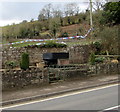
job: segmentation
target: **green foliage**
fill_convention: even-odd
[[[50,48],[54,48],[52,47],[58,48],[62,48],[68,46],[66,44],[58,43],[57,43],[54,41],[48,41],[47,43],[41,46],[41,47]]]
[[[54,19],[50,19],[49,26],[49,28],[54,37],[56,38],[56,35],[59,30],[61,22],[60,24],[60,18],[52,18]]]
[[[100,42],[95,42],[94,41],[93,46],[95,49],[95,55],[99,55],[102,49],[102,46]]]
[[[22,56],[20,64],[21,69],[25,70],[29,68],[29,54],[27,53],[23,53]]]
[[[93,53],[91,53],[89,60],[90,64],[93,65],[95,64],[95,54]]]
[[[41,20],[40,21],[40,17],[38,21],[31,20],[33,21],[29,22],[28,22],[25,20],[19,24],[7,25],[9,26],[2,27],[2,37],[6,39],[6,40],[11,39],[15,39],[32,38],[47,38],[46,36],[42,36],[41,33],[48,31],[51,36],[52,37],[56,38],[60,34],[60,30],[61,26],[65,26],[74,24],[78,24],[83,22],[87,19],[85,18],[90,14],[82,13],[78,13],[77,15],[73,16],[65,16],[65,17],[61,15],[60,17],[51,17],[48,19],[44,18]],[[39,15],[42,16],[47,16],[43,14],[44,15]]]
[[[105,20],[104,19],[102,13],[103,15],[103,10],[100,10],[98,11],[94,13],[93,12],[92,18],[93,16],[93,21],[94,27],[98,27],[99,26],[103,23],[104,23]]]
[[[67,44],[63,43],[57,43],[56,41],[50,40],[52,41],[47,41],[46,43],[38,45],[31,45],[25,46],[29,48],[31,47],[32,48],[60,48],[67,47]]]
[[[80,13],[79,16],[79,21],[80,23],[86,20],[87,16],[87,14],[85,13]]]
[[[118,34],[119,34],[118,31],[118,27],[113,26],[115,27],[105,27],[105,25],[99,33],[99,38],[101,39],[101,43],[103,47],[103,50],[106,51],[111,54],[118,54],[119,53],[118,50],[120,49],[119,42],[120,38]]]
[[[5,63],[6,67],[13,68],[17,66],[17,63],[14,61],[6,61]]]
[[[68,33],[66,32],[62,33],[63,34],[59,37],[69,37]]]
[[[120,24],[120,2],[109,2],[107,3],[106,3],[104,7],[104,11],[103,16],[106,23],[113,24]]]
[[[18,24],[9,25],[2,28],[2,37],[7,39],[11,39],[11,38],[15,39],[28,38],[50,38],[45,35],[41,36],[42,33],[48,31],[51,36],[51,37],[55,38],[59,35],[61,30],[61,26],[65,26],[75,24],[82,24],[79,30],[78,28],[77,31],[74,31],[79,35],[84,35],[89,26],[90,20],[89,10],[85,11],[87,12],[82,12],[80,13],[79,11],[71,10],[74,14],[69,14],[65,16],[63,16],[65,12],[61,12],[61,8],[60,10],[56,9],[53,10],[55,11],[50,11],[51,9],[51,4],[50,7],[48,9],[50,8],[50,10],[45,9],[47,8],[46,6],[40,11],[39,20],[37,21],[32,20],[31,22],[23,21],[22,23]],[[106,24],[107,23],[114,24],[118,24],[120,19],[120,2],[110,2],[105,5],[104,10],[95,11],[91,14],[93,14],[93,24],[95,27],[95,36],[93,33],[93,36],[97,37],[99,36],[98,31],[99,33],[99,27]],[[73,33],[73,36],[77,35]],[[55,15],[59,15],[60,16],[55,16]],[[47,13],[48,11],[49,13],[49,14]],[[65,35],[62,36],[65,37]],[[75,30],[74,28],[73,31]],[[67,10],[69,10],[68,8]],[[75,13],[76,11],[76,15]]]
[[[95,57],[95,62],[98,63],[104,63],[102,62],[106,59],[103,57],[97,57],[96,59]]]

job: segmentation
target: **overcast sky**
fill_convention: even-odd
[[[32,19],[37,20],[37,18],[39,14],[39,12],[43,6],[49,3],[52,3],[53,5],[60,4],[60,6],[64,6],[64,4],[72,2],[74,2],[78,3],[81,10],[82,11],[88,8],[89,4],[89,0],[1,0],[0,3],[0,26],[8,25],[9,24],[22,22],[24,20],[30,21]]]

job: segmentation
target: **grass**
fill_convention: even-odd
[[[1,44],[6,44],[10,43],[19,42],[23,40],[21,39],[8,40],[3,39]]]
[[[34,45],[40,42],[24,42],[26,43],[15,44],[11,46],[14,47],[24,47],[30,45]]]
[[[100,41],[97,39],[82,39],[78,40],[70,42],[66,42],[66,43],[68,46],[81,45],[88,45],[92,43],[93,42]]]
[[[63,41],[68,45],[66,46],[72,47],[70,46],[79,45],[88,45],[92,43],[93,42],[98,41],[98,39],[93,39],[88,38],[84,39],[75,39],[65,40],[61,40]],[[43,43],[41,42],[23,42],[25,43],[14,44],[10,46],[15,47],[24,47],[30,45],[34,45],[38,43]],[[15,40],[14,42],[18,42],[23,40],[17,40],[19,41]],[[6,42],[7,42],[7,41],[6,40]],[[56,40],[56,42],[57,42],[57,41]]]

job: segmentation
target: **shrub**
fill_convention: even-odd
[[[57,43],[54,41],[48,41],[47,43],[41,46],[41,47],[50,48],[54,48],[52,47],[58,48],[62,48],[68,46],[65,44],[61,43]]]
[[[66,47],[68,46],[64,43],[58,43],[54,41],[49,41],[47,42],[42,44],[32,45],[28,45],[27,48],[29,47],[33,48],[37,48],[35,47],[40,48],[61,48]]]
[[[119,43],[120,39],[118,33],[119,35],[118,31],[119,33],[118,28],[119,27],[114,27],[116,26],[112,27],[103,27],[101,31],[99,33],[99,37],[100,37],[104,52],[105,50],[107,54],[115,54],[115,55],[119,53],[120,52],[118,52],[120,48]]]
[[[56,47],[59,48],[67,47],[67,45],[65,44],[60,43],[56,43]]]
[[[95,53],[96,55],[100,54],[102,47],[101,43],[96,41],[96,42],[93,43],[93,45],[95,49]]]
[[[21,69],[25,70],[29,68],[29,54],[27,53],[23,53],[22,56],[20,64]]]
[[[93,53],[91,53],[89,61],[90,61],[90,64],[94,65],[95,63],[95,54]]]
[[[4,64],[8,67],[13,68],[17,66],[17,63],[14,61],[8,61]]]
[[[56,42],[54,41],[47,41],[46,44],[43,45],[46,47],[51,47],[49,48],[56,47]]]
[[[68,33],[67,32],[63,32],[65,33],[62,33],[61,37],[69,37]]]
[[[106,51],[101,51],[100,55],[107,55]]]
[[[102,57],[97,57],[96,59],[95,57],[95,62],[100,63],[104,63],[102,62],[106,59]]]

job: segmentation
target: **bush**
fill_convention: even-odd
[[[63,32],[65,33],[62,33],[61,37],[69,37],[68,33],[67,32]]]
[[[51,47],[49,48],[56,47],[56,42],[54,41],[47,41],[46,44],[43,45],[46,47]]]
[[[93,53],[91,53],[89,61],[90,61],[90,64],[94,65],[95,63],[95,54]]]
[[[27,47],[31,48],[29,47],[34,48],[61,48],[66,47],[68,46],[64,43],[58,43],[54,41],[49,41],[43,44],[38,45],[40,44],[37,45],[29,45],[25,48],[29,48]]]
[[[118,33],[119,35],[118,27],[117,26],[115,27],[103,27],[103,29],[99,32],[100,40],[101,38],[101,43],[103,47],[102,51],[103,50],[106,51],[107,54],[114,54],[115,55],[119,53],[120,52],[118,52],[120,48],[119,43],[120,39]]]
[[[99,55],[101,51],[102,47],[102,46],[100,42],[94,42],[93,45],[95,49],[95,55]]]
[[[68,46],[65,44],[61,43],[57,43],[54,41],[48,41],[46,44],[39,46],[43,48],[45,47],[46,48],[54,48],[52,47],[58,48],[62,48]]]
[[[8,61],[4,64],[8,67],[13,68],[17,66],[17,63],[14,61]]]
[[[59,48],[67,47],[67,45],[65,44],[60,43],[56,43],[56,47]]]
[[[28,69],[29,67],[29,54],[27,53],[23,53],[22,56],[20,64],[20,68],[24,70]]]
[[[101,51],[100,55],[107,55],[106,51]]]
[[[95,57],[95,62],[100,63],[104,63],[102,62],[106,59],[102,57],[97,57],[96,59]]]

